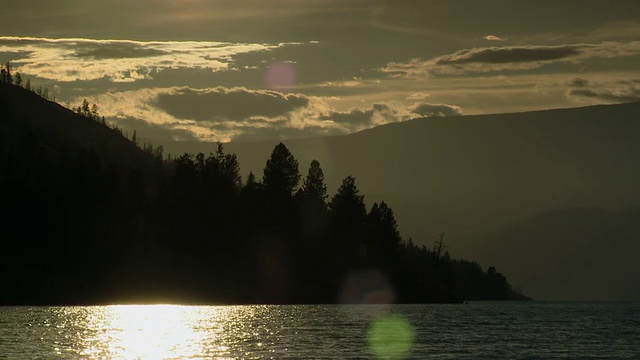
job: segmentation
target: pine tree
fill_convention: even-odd
[[[327,197],[327,191],[326,186],[324,182],[324,175],[319,163],[317,160],[313,160],[310,165],[307,176],[303,182],[302,189],[302,193],[305,198],[310,199],[316,199],[324,203]]]
[[[88,103],[87,99],[84,99],[81,107],[82,115],[84,115],[86,117],[90,117],[90,112],[89,101]]]
[[[279,197],[292,195],[299,182],[301,176],[298,169],[298,162],[283,143],[279,143],[274,149],[264,168],[263,183],[267,192],[273,196]]]
[[[93,104],[91,108],[91,118],[96,121],[100,120],[99,119],[99,110],[97,105],[95,104]]]
[[[6,65],[6,71],[5,78],[5,82],[11,84],[13,83],[13,79],[11,73],[11,66],[10,62],[7,62]]]
[[[368,244],[375,258],[374,260],[379,264],[393,260],[400,250],[401,242],[401,236],[398,230],[398,226],[391,208],[383,201],[379,205],[375,202],[367,217],[368,240]]]
[[[366,208],[364,202],[364,196],[359,194],[355,181],[355,177],[351,176],[347,176],[343,181],[337,192],[332,198],[329,204],[329,209],[335,225],[341,228],[348,228],[361,226],[365,223],[367,216]]]

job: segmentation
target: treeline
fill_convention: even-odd
[[[335,194],[328,195],[320,162],[312,161],[304,173],[300,172],[298,162],[282,142],[274,147],[260,177],[253,174],[242,180],[237,156],[225,153],[221,144],[210,154],[185,154],[170,161],[162,160],[162,149],[144,145],[148,161],[142,163],[123,163],[104,156],[92,145],[79,148],[52,147],[29,128],[9,133],[0,126],[4,141],[0,145],[0,235],[3,259],[0,263],[0,304],[67,304],[153,301],[216,303],[317,303],[393,301],[400,302],[454,302],[483,299],[500,300],[518,298],[504,277],[493,268],[485,272],[477,263],[451,259],[450,255],[402,240],[392,209],[384,202],[372,204],[368,210],[354,177],[347,176]]]
[[[55,96],[50,97],[49,90],[47,87],[43,88],[39,85],[37,88],[32,86],[29,78],[25,82],[20,72],[16,72],[14,77],[12,70],[13,68],[10,62],[6,62],[0,66],[0,83],[5,83],[23,88],[26,90],[31,91],[37,94],[46,100],[56,101]]]

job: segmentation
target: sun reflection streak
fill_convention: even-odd
[[[211,330],[217,328],[211,325],[224,319],[227,311],[224,307],[214,308],[210,307],[206,308],[190,306],[168,305],[116,305],[102,308],[98,311],[93,312],[88,321],[89,328],[100,331],[92,331],[96,337],[86,340],[83,355],[93,359],[167,359],[204,358],[206,353],[211,353],[213,344],[221,344],[215,338],[221,334]],[[217,353],[224,352],[224,346],[214,347]]]

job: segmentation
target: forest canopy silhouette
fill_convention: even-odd
[[[97,105],[85,103],[73,111],[61,107],[12,78],[9,65],[2,71],[0,106],[5,110],[0,127],[0,197],[2,201],[0,220],[3,260],[0,264],[0,304],[69,304],[142,302],[216,303],[459,302],[466,300],[501,300],[526,298],[511,288],[504,276],[491,266],[486,272],[474,261],[452,259],[447,252],[415,245],[411,239],[402,239],[391,207],[383,201],[367,206],[353,176],[346,176],[335,194],[328,195],[321,164],[314,159],[303,172],[294,156],[282,142],[275,146],[261,174],[241,178],[239,160],[219,143],[209,154],[199,153],[163,158],[162,148],[144,144],[140,147],[135,132],[131,139],[99,117]]]

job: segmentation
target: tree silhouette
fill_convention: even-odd
[[[387,268],[396,261],[396,257],[399,251],[402,241],[392,209],[383,201],[379,205],[375,202],[367,217],[367,224],[368,236],[367,241],[368,249],[371,254],[371,259],[374,263]]]
[[[84,99],[81,106],[81,113],[86,117],[90,117],[90,107],[89,103],[87,99]]]
[[[327,191],[326,186],[324,182],[324,175],[319,162],[316,160],[312,160],[306,177],[303,182],[301,190],[303,195],[306,199],[316,199],[314,200],[323,203],[327,197]]]
[[[79,141],[59,135],[39,134],[29,130],[0,127],[0,155],[0,238],[6,238],[0,263],[0,304],[64,304],[166,300],[206,303],[224,302],[236,303],[281,301],[303,303],[330,303],[339,298],[343,281],[350,270],[374,269],[385,272],[397,293],[399,302],[444,302],[479,299],[506,299],[513,295],[506,279],[492,267],[485,272],[475,263],[451,259],[447,253],[442,257],[434,250],[408,242],[403,244],[392,209],[384,202],[373,204],[369,212],[352,176],[347,176],[328,204],[324,174],[317,160],[312,161],[300,189],[292,196],[300,180],[297,161],[282,142],[275,147],[264,169],[263,183],[250,172],[243,186],[236,154],[226,154],[221,143],[209,154],[185,154],[171,161],[162,161],[162,148],[146,144],[140,148],[113,131],[87,119],[98,117],[86,99],[76,110],[99,135]],[[0,86],[1,90],[32,98],[42,104],[42,99],[9,86]],[[65,110],[60,116],[79,117]],[[134,130],[133,142],[139,137]]]
[[[267,161],[264,169],[263,182],[266,192],[271,195],[278,198],[283,197],[288,197],[292,195],[299,182],[301,176],[298,169],[298,162],[283,143],[279,143],[275,147],[270,157]]]
[[[359,194],[359,191],[355,183],[355,177],[351,176],[347,176],[343,181],[337,192],[332,198],[329,204],[330,212],[335,224],[340,228],[355,226],[361,226],[365,223],[367,216],[366,208],[364,202],[364,196]]]
[[[364,202],[364,196],[360,195],[353,176],[347,176],[329,203],[329,210],[331,223],[330,240],[338,256],[336,260],[339,271],[344,271],[349,267],[362,264],[367,254],[364,243],[365,232],[364,228],[367,217],[366,208]]]
[[[99,110],[97,105],[95,104],[93,104],[90,111],[91,117],[93,120],[98,121],[99,119]]]
[[[11,66],[10,62],[7,62],[6,65],[5,82],[11,84],[13,84],[13,78],[11,72]]]
[[[235,192],[241,188],[242,184],[242,178],[240,172],[240,165],[235,154],[225,154],[222,143],[218,143],[215,156],[216,158],[222,182],[226,185],[227,189]]]

